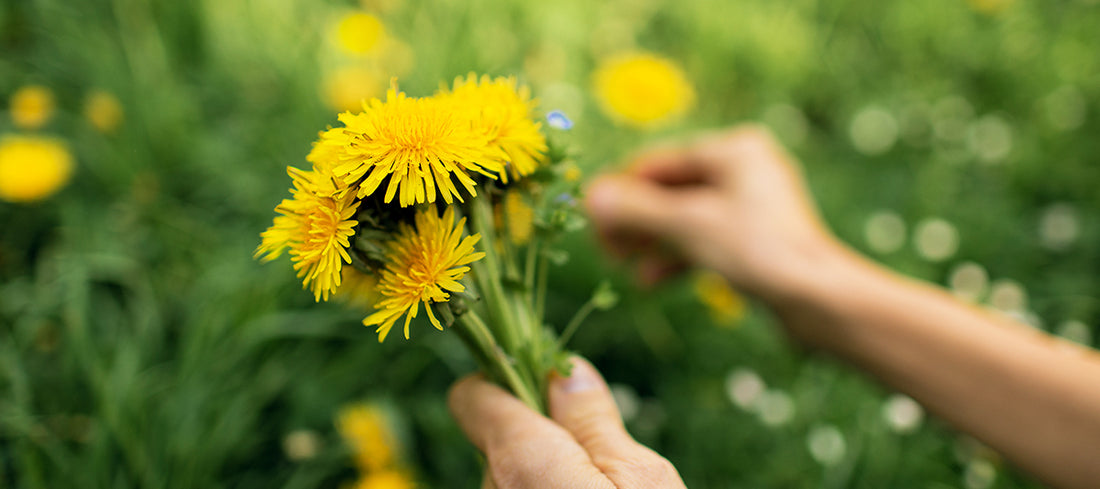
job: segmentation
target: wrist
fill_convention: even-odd
[[[809,248],[797,259],[792,260],[793,266],[790,278],[785,281],[785,287],[765,299],[784,323],[793,338],[806,346],[828,350],[843,349],[845,335],[843,316],[850,299],[870,293],[887,285],[880,268],[841,243],[828,239],[815,247]]]

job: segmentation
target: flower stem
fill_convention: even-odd
[[[475,277],[487,306],[491,321],[494,327],[492,331],[496,332],[506,351],[513,354],[519,349],[520,342],[516,330],[517,322],[508,305],[501,283],[502,278],[499,258],[495,247],[498,239],[493,226],[493,218],[491,204],[487,198],[473,198],[471,202],[470,223],[471,231],[481,235],[481,248],[485,254],[484,258],[471,264]]]
[[[499,381],[509,388],[520,400],[533,409],[539,412],[544,412],[541,400],[537,394],[538,390],[517,371],[511,359],[499,346],[494,339],[488,327],[484,322],[475,312],[471,310],[458,317],[456,323],[469,347],[476,348],[475,355],[479,355],[487,364],[489,372],[495,373]]]
[[[587,317],[595,310],[595,301],[590,299],[579,309],[564,329],[559,338],[557,346],[559,350],[563,349],[568,341]]]

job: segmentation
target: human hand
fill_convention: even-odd
[[[713,269],[725,276],[736,287],[775,304],[800,292],[824,258],[835,256],[840,247],[821,223],[797,168],[792,159],[764,128],[742,126],[709,135],[692,143],[650,151],[638,156],[626,170],[598,178],[589,185],[586,203],[601,239],[616,255],[637,255],[639,277],[643,282],[654,283],[690,264]]]
[[[624,428],[619,411],[604,380],[590,363],[574,357],[572,374],[569,378],[555,377],[549,387],[550,419],[531,410],[513,396],[477,375],[466,377],[452,387],[449,397],[451,411],[471,442],[486,456],[489,468],[485,486],[501,489],[542,488],[605,488],[610,489],[685,488],[676,469],[663,457],[633,440]]]

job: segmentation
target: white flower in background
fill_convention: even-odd
[[[572,128],[574,124],[561,110],[554,110],[547,113],[546,117],[548,125],[556,129],[563,130],[568,130]]]
[[[902,434],[906,434],[914,432],[922,423],[924,416],[924,411],[921,405],[911,398],[901,394],[894,394],[887,399],[882,408],[882,416],[886,423],[892,431]]]
[[[730,372],[726,379],[725,387],[727,395],[733,404],[745,410],[752,408],[766,390],[766,385],[759,375],[755,372],[749,369],[743,368],[739,368]]]
[[[897,251],[904,245],[907,235],[905,222],[898,214],[887,210],[879,210],[870,216],[864,225],[864,233],[867,243],[871,250],[881,254],[891,253]]]
[[[926,260],[933,262],[939,262],[947,259],[954,255],[958,247],[959,237],[955,226],[943,219],[937,218],[929,218],[921,221],[916,225],[914,235],[914,245],[919,255]]]
[[[1087,346],[1091,346],[1093,340],[1093,336],[1091,328],[1083,322],[1076,320],[1069,320],[1060,324],[1056,331],[1058,335],[1068,340]]]
[[[846,442],[844,437],[840,430],[832,425],[822,425],[811,430],[807,437],[807,447],[812,457],[818,462],[825,466],[832,466],[842,461],[846,453]]]
[[[1040,106],[1048,122],[1055,128],[1062,131],[1070,131],[1081,127],[1085,122],[1087,115],[1087,102],[1085,96],[1075,87],[1067,85],[1059,88],[1042,99]]]
[[[609,386],[612,395],[619,409],[624,422],[628,422],[634,419],[638,414],[640,407],[640,400],[635,390],[630,385],[614,383]]]
[[[1015,281],[1008,279],[1001,279],[993,282],[988,299],[991,306],[995,309],[1005,313],[1018,315],[1022,316],[1026,312],[1027,304],[1027,295],[1025,290],[1022,285]]]
[[[996,163],[1004,160],[1012,150],[1012,130],[1006,121],[995,115],[986,115],[969,126],[967,134],[967,145],[970,152],[980,161],[984,163]]]
[[[780,139],[791,146],[798,146],[805,142],[808,132],[808,122],[803,112],[798,108],[789,104],[775,104],[768,107],[762,115],[763,122],[774,130]]]
[[[321,442],[320,437],[315,431],[306,429],[299,429],[286,434],[282,442],[284,453],[289,460],[298,461],[306,460],[314,458],[320,450]]]
[[[1076,242],[1079,235],[1079,221],[1076,210],[1072,205],[1061,203],[1048,206],[1041,215],[1039,223],[1039,234],[1040,242],[1045,248],[1055,251],[1061,251],[1066,249]]]
[[[767,390],[762,394],[755,404],[756,411],[762,423],[768,426],[775,427],[781,426],[790,422],[793,418],[795,411],[795,406],[793,401],[789,395],[785,392],[780,390]]]
[[[992,487],[996,479],[997,472],[995,467],[990,461],[983,458],[975,458],[968,463],[963,477],[964,486],[968,489],[986,489]]]
[[[849,127],[849,134],[857,151],[866,155],[873,156],[882,154],[890,150],[897,141],[899,130],[896,118],[883,108],[875,106],[869,106],[860,110],[853,119]]]
[[[955,267],[952,271],[949,278],[949,285],[953,294],[961,299],[972,302],[979,302],[983,297],[988,286],[988,275],[983,266],[973,262],[963,262]]]
[[[937,139],[946,142],[960,142],[966,134],[966,128],[974,113],[972,106],[966,99],[958,96],[952,96],[939,100],[932,109],[933,125],[933,131]]]

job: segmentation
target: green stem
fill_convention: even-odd
[[[574,316],[566,326],[558,340],[557,346],[559,350],[563,350],[567,342],[576,331],[580,325],[595,309],[594,301],[591,299],[578,310]]]
[[[511,359],[496,343],[488,327],[480,317],[471,310],[457,318],[456,323],[470,339],[468,345],[472,344],[480,351],[488,364],[490,372],[495,372],[504,385],[511,389],[516,396],[527,405],[538,412],[544,412],[541,400],[530,381],[525,381],[522,375],[516,369]]]
[[[492,224],[493,219],[491,205],[487,198],[472,198],[470,221],[471,231],[481,236],[480,245],[486,257],[471,264],[477,282],[490,315],[493,328],[508,353],[513,354],[519,349],[520,342],[516,332],[517,321],[509,307],[501,283],[502,278],[499,259],[496,250],[497,237]]]
[[[538,257],[538,253],[541,243],[539,239],[534,239],[527,245],[525,264],[524,283],[527,294],[532,307],[536,304],[535,299],[535,285]]]
[[[549,259],[543,255],[539,260],[537,276],[537,286],[534,292],[535,296],[535,313],[536,317],[545,318],[545,305],[548,283]]]

